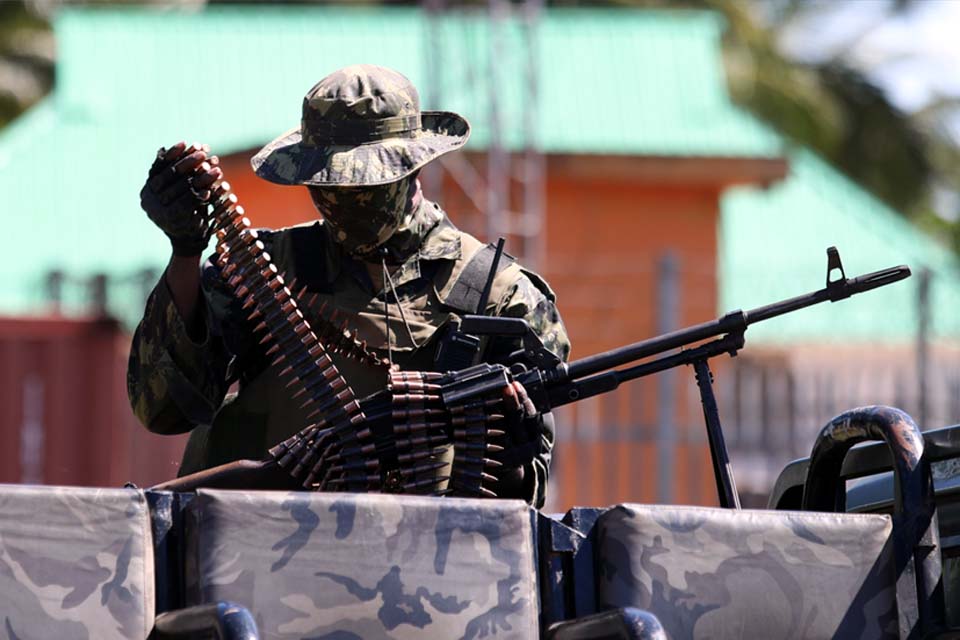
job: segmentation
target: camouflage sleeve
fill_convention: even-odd
[[[522,269],[520,274],[498,302],[496,316],[524,318],[547,348],[565,362],[568,358],[571,347],[567,333],[556,306],[556,297],[545,281],[539,275]],[[540,436],[539,451],[532,461],[524,465],[524,499],[539,509],[545,502],[547,484],[555,437],[554,419],[552,413],[545,413],[536,418],[540,423],[536,429]],[[518,343],[514,348],[520,348]]]
[[[571,347],[565,327],[556,306],[556,296],[545,281],[536,273],[520,268],[520,274],[506,291],[497,306],[496,315],[506,317],[524,318],[547,348],[562,360],[567,361]]]
[[[134,334],[128,365],[127,378],[128,395],[135,414],[150,431],[162,434],[185,433],[198,424],[209,424],[220,404],[228,388],[226,372],[229,358],[220,340],[214,337],[207,331],[204,340],[198,343],[191,340],[163,276],[148,298],[144,315]]]

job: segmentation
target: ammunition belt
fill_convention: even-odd
[[[261,341],[275,365],[286,364],[279,376],[286,379],[295,399],[303,398],[301,408],[312,409],[308,417],[317,421],[271,449],[270,456],[308,489],[361,492],[380,491],[424,494],[496,497],[496,477],[488,472],[501,465],[494,457],[503,447],[493,442],[505,434],[491,426],[504,417],[500,395],[445,394],[443,390],[463,385],[455,374],[389,371],[387,389],[359,401],[329,356],[331,351],[386,370],[387,365],[349,330],[321,317],[311,323],[302,313],[294,284],[285,282],[226,181],[214,188],[212,217],[217,240],[216,251],[221,274],[252,319],[260,321],[253,330],[264,333]],[[498,379],[490,389],[500,392],[503,386]]]
[[[279,463],[307,487],[329,490],[347,490],[350,482],[365,483],[383,492],[434,495],[453,495],[477,497],[496,497],[496,477],[489,472],[503,465],[495,457],[505,448],[496,442],[506,435],[495,426],[503,419],[502,385],[496,389],[495,395],[472,395],[462,400],[445,398],[446,390],[456,385],[459,373],[409,372],[391,371],[386,389],[361,400],[363,423],[357,425],[357,441],[340,446],[331,438],[318,437],[315,427],[308,427],[274,449],[285,452],[288,459],[278,458]]]

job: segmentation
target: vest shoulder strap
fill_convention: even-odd
[[[484,288],[489,277],[497,247],[492,244],[487,244],[479,249],[468,261],[457,276],[451,286],[445,287],[446,291],[442,301],[446,304],[462,314],[471,314],[476,312]],[[497,267],[498,274],[516,262],[515,258],[504,252]]]

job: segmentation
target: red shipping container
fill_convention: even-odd
[[[175,476],[187,436],[161,436],[149,433],[133,415],[126,394],[125,375],[131,337],[112,319],[70,319],[56,317],[48,318],[0,318],[0,482],[118,487],[129,481],[145,487]]]

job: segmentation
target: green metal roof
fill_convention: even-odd
[[[153,120],[156,133],[194,131],[221,148],[241,149],[260,144],[299,122],[301,97],[312,84],[331,70],[360,61],[389,65],[407,74],[420,89],[426,107],[459,111],[474,123],[473,148],[483,148],[489,141],[490,54],[495,48],[503,133],[508,143],[517,144],[525,132],[522,22],[511,18],[492,34],[486,12],[451,15],[432,25],[424,12],[414,8],[315,8],[234,6],[214,7],[198,13],[145,10],[66,10],[55,24],[60,62],[56,91],[58,111],[88,118],[88,123],[142,130],[145,118]],[[773,156],[781,150],[775,136],[729,103],[718,53],[722,22],[714,13],[596,9],[546,11],[536,31],[535,48],[542,109],[531,121],[544,151],[678,155]],[[438,59],[439,77],[428,77],[428,55]],[[442,104],[429,105],[433,86],[440,90]],[[205,60],[212,65],[212,73],[200,69]]]
[[[748,341],[774,343],[803,341],[912,340],[917,330],[917,274],[923,268],[931,269],[932,336],[939,337],[960,337],[960,263],[955,256],[814,154],[800,149],[789,152],[790,172],[787,179],[766,190],[745,187],[729,190],[722,198],[720,261],[721,305],[725,310],[754,307],[823,287],[826,276],[826,246],[837,245],[848,277],[899,264],[908,264],[915,274],[910,279],[833,304],[826,304],[768,321],[749,329]]]
[[[488,142],[487,63],[492,45],[485,14],[447,18],[435,28],[440,53],[427,46],[428,20],[418,8],[257,7],[248,5],[184,12],[139,8],[62,10],[55,22],[58,58],[55,93],[0,134],[0,209],[16,220],[15,235],[6,247],[4,277],[0,284],[0,313],[37,312],[44,302],[43,277],[51,268],[82,278],[101,271],[122,279],[145,267],[161,268],[168,256],[166,243],[139,209],[138,193],[155,149],[178,139],[205,141],[221,154],[257,146],[299,123],[301,97],[318,78],[339,67],[361,61],[388,65],[404,72],[428,97],[427,55],[439,56],[442,105],[428,105],[462,112],[474,123],[472,148],[481,148]],[[542,101],[535,134],[545,152],[675,155],[774,156],[781,148],[775,136],[730,104],[724,87],[719,52],[720,20],[710,13],[617,10],[549,10],[539,25],[536,47]],[[517,142],[524,133],[519,23],[509,22],[496,46],[501,62],[502,121],[507,141]],[[115,309],[127,319],[139,317],[141,309]],[[137,296],[111,296],[111,300],[136,300]],[[68,310],[81,302],[66,300]]]

